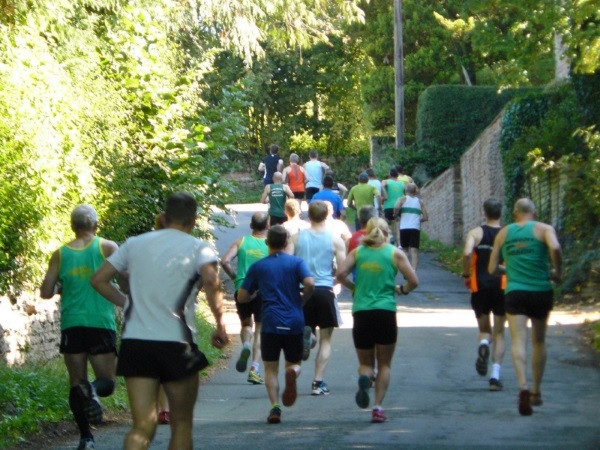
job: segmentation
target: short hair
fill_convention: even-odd
[[[313,149],[312,148],[309,152],[309,156],[312,160],[312,158],[316,158],[318,157],[318,153],[317,150]]]
[[[323,222],[327,217],[328,213],[328,209],[327,205],[325,201],[318,200],[314,200],[309,204],[308,213],[309,220],[319,223]]]
[[[392,167],[389,171],[389,176],[392,178],[396,178],[400,175],[399,174],[395,167]]]
[[[363,237],[362,242],[365,246],[377,246],[389,241],[390,229],[388,223],[383,219],[378,217],[374,217],[367,221],[366,230],[366,235]]]
[[[500,219],[502,211],[502,203],[498,200],[494,198],[489,198],[484,202],[483,206],[485,217],[494,220]]]
[[[417,188],[416,184],[412,183],[408,183],[405,187],[405,192],[413,195],[417,193]]]
[[[364,183],[368,182],[369,178],[366,172],[361,172],[358,177],[358,179],[360,183]]]
[[[292,153],[289,158],[290,162],[298,164],[296,163],[298,163],[300,159],[298,155],[296,153]]]
[[[532,200],[528,198],[522,198],[517,200],[514,206],[513,212],[516,213],[531,214],[536,212],[536,207]]]
[[[250,226],[251,229],[257,231],[264,231],[268,226],[268,215],[263,212],[255,212],[252,216]]]
[[[326,188],[332,188],[334,183],[333,178],[331,175],[325,175],[325,177],[323,179],[323,187]]]
[[[71,226],[74,231],[88,231],[92,230],[96,227],[98,222],[97,213],[93,207],[87,204],[80,204],[74,208],[71,214]]]
[[[360,209],[358,213],[358,219],[361,226],[361,228],[365,228],[368,221],[372,218],[377,216],[375,209],[373,205],[365,205],[360,208]]]
[[[371,168],[367,168],[366,171],[367,175],[371,178],[375,177],[375,173],[373,169]]]
[[[277,250],[284,249],[287,245],[288,240],[289,236],[288,231],[281,225],[276,225],[268,229],[266,240],[267,245],[272,249]]]
[[[295,199],[288,198],[285,203],[284,210],[285,208],[285,213],[291,217],[294,217],[300,214],[300,208],[298,204],[298,201]]]
[[[400,165],[396,165],[395,168],[398,173],[398,174],[402,174],[404,173],[403,171],[403,167]]]
[[[272,144],[270,147],[270,153],[273,154],[277,154],[279,151],[279,146],[275,144]]]
[[[274,172],[273,177],[273,181],[277,180],[281,181],[283,180],[283,176],[282,173],[277,171],[278,172]],[[280,183],[275,183],[278,184]]]
[[[167,225],[176,224],[187,226],[194,224],[196,219],[197,211],[197,201],[189,192],[177,192],[172,194],[167,198],[165,206],[165,221]]]

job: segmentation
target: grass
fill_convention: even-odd
[[[26,363],[22,366],[8,367],[0,364],[0,448],[6,448],[26,441],[28,437],[40,432],[50,424],[73,420],[68,401],[69,391],[69,383],[66,369],[62,358],[56,358],[42,363]],[[215,327],[209,309],[205,302],[200,301],[198,311],[196,325],[198,331],[197,342],[199,347],[205,354],[211,363],[217,363],[223,352],[210,344],[210,338]],[[109,397],[101,399],[107,417],[118,416],[129,409],[124,380],[118,376],[115,392]],[[200,374],[202,378],[207,378],[209,373],[207,369]],[[93,373],[89,372],[89,379],[94,380]]]
[[[461,275],[463,271],[462,254],[462,247],[452,246],[444,244],[439,241],[430,239],[425,233],[421,233],[421,239],[420,250],[426,252],[433,252],[437,253],[436,259],[440,261],[446,270],[458,275]]]
[[[264,189],[262,182],[258,181],[252,185],[244,185],[238,184],[235,190],[231,192],[227,199],[226,204],[239,204],[258,203],[261,197],[262,193]]]

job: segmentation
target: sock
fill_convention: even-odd
[[[485,345],[489,346],[489,341],[487,339],[483,339],[480,341],[480,345]]]
[[[498,380],[500,379],[500,371],[501,365],[497,363],[494,363],[492,366],[491,378],[494,378]]]
[[[84,411],[84,400],[80,393],[79,388],[77,386],[70,388],[69,397],[69,405],[74,417],[80,432],[80,438],[92,438],[93,436],[91,432],[89,424]]]
[[[277,408],[281,409],[281,405],[278,403],[273,403],[272,406],[272,408]]]
[[[251,365],[251,370],[254,371],[258,373],[259,372],[260,364],[259,362],[253,361]]]
[[[251,349],[251,345],[250,342],[244,342],[243,344],[243,348],[248,349],[252,350]]]
[[[109,378],[101,377],[92,382],[98,396],[101,397],[107,397],[111,395],[114,391],[115,387],[115,381]]]
[[[379,405],[374,405],[373,410],[377,410],[381,411],[382,409],[383,408]]]

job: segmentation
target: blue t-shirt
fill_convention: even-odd
[[[316,200],[327,201],[331,203],[333,207],[333,215],[335,219],[339,218],[341,213],[345,208],[342,201],[341,197],[330,189],[323,189],[317,193],[313,196],[310,202]]]
[[[247,273],[242,288],[251,293],[259,289],[262,299],[262,313],[261,332],[279,334],[302,334],[304,327],[304,317],[299,287],[305,277],[313,277],[303,259],[283,252],[279,252],[268,256],[254,263]]]

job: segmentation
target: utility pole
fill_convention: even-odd
[[[402,0],[394,0],[394,57],[395,79],[395,122],[396,134],[395,145],[397,149],[404,147],[405,122],[404,117],[404,89],[403,56],[403,31],[402,8]]]

